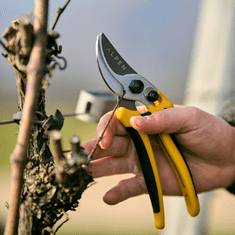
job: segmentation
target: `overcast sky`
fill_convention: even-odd
[[[174,102],[182,101],[182,96],[188,72],[195,30],[197,23],[198,10],[200,6],[200,1],[190,0],[79,0],[72,0],[65,11],[62,15],[55,29],[62,35],[57,42],[63,46],[62,56],[66,57],[69,65],[65,71],[56,71],[52,79],[50,79],[51,86],[46,91],[48,103],[59,102],[70,102],[73,108],[75,107],[80,89],[106,88],[98,70],[95,53],[95,43],[97,35],[103,32],[109,39],[126,61],[140,74],[148,79],[169,98]],[[23,14],[29,14],[34,12],[34,0],[11,0],[5,1],[1,0],[0,9],[0,35],[10,25],[11,21],[18,18]],[[2,56],[0,58],[0,105],[13,99],[16,103],[17,95],[13,70]],[[49,11],[49,25],[51,24],[56,14],[57,8],[64,6],[65,0],[51,0]],[[1,54],[4,51],[0,49]]]

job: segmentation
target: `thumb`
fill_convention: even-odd
[[[130,122],[133,128],[137,130],[138,131],[149,134],[165,133],[169,134],[177,132],[186,132],[191,130],[195,128],[195,126],[198,115],[199,110],[193,107],[191,107],[178,106],[172,108],[166,109],[152,114],[147,116],[136,116],[131,118]],[[202,112],[204,111],[199,111]]]

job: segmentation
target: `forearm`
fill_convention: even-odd
[[[235,131],[235,97],[234,97],[227,102],[219,115],[220,117],[228,123],[229,123],[234,133]],[[230,169],[234,172],[233,175],[233,179],[231,183],[230,183],[228,188],[226,189],[229,191],[234,194],[235,194],[235,166],[234,169],[231,165],[232,169]],[[233,147],[234,145],[234,150],[231,156],[232,159],[235,159],[235,139],[234,137]],[[234,135],[235,137],[235,134]]]

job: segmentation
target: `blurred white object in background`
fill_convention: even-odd
[[[235,29],[235,0],[203,0],[202,2],[196,34],[190,70],[186,87],[186,95],[184,104],[188,106],[194,106],[212,114],[217,115],[222,105],[232,94],[234,90],[234,81],[235,79],[233,65],[234,61]],[[213,202],[213,195],[217,193],[209,192],[199,196],[201,211],[198,217],[192,218],[189,216],[185,208],[185,203],[183,198],[167,198],[166,227],[163,233],[165,235],[191,235],[208,234],[208,218],[210,215],[208,208],[209,204]]]
[[[117,102],[117,96],[116,96],[111,92],[107,90],[82,90],[80,93],[77,104],[75,113],[79,115],[75,116],[80,120],[84,121],[89,122],[89,121],[98,123],[100,119],[103,115],[109,111],[113,110],[114,107]]]

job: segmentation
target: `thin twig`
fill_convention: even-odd
[[[100,141],[102,140],[103,136],[111,121],[115,113],[115,112],[119,105],[121,101],[125,94],[125,92],[123,89],[123,93],[122,95],[119,99],[115,106],[107,123],[99,137],[97,139],[96,144],[93,149],[91,153],[90,154],[87,159],[87,163],[86,166],[88,166],[93,157],[94,154],[98,146]]]
[[[1,40],[0,38],[0,43],[5,50],[9,53],[10,51]]]
[[[66,220],[64,221],[58,226],[53,234],[53,235],[57,235],[56,234],[58,231],[62,226],[64,224],[69,220],[69,217],[67,213],[66,216],[68,218],[64,219]]]
[[[53,22],[49,30],[54,30],[55,27],[58,21],[60,16],[63,12],[69,3],[70,1],[71,0],[67,0],[67,1],[63,7],[62,8],[58,8],[56,17]]]
[[[57,182],[61,183],[62,184],[66,184],[68,180],[68,174],[67,174],[63,171],[63,167],[61,170],[61,162],[64,160],[66,160],[65,155],[64,157],[62,148],[61,139],[61,134],[59,131],[55,130],[49,132],[49,135],[53,142],[54,150],[54,159],[56,166],[56,172],[55,174]]]
[[[8,210],[10,206],[8,202],[4,202],[6,203],[3,205],[5,205]]]
[[[27,68],[27,84],[25,100],[22,117],[22,122],[20,126],[18,138],[16,146],[11,156],[11,170],[12,174],[11,179],[11,202],[8,214],[8,217],[5,231],[5,235],[13,235],[16,233],[18,224],[19,214],[20,197],[22,188],[23,180],[23,174],[24,170],[27,160],[27,149],[30,137],[36,108],[38,100],[42,77],[44,76],[45,70],[45,55],[47,40],[47,28],[48,6],[48,0],[35,0],[35,11],[34,32],[35,38],[34,45],[32,49],[30,59]]]
[[[65,158],[63,154],[62,146],[61,141],[61,133],[59,131],[55,130],[49,132],[49,135],[53,142],[54,148],[54,159],[56,164],[60,162],[61,159]]]

